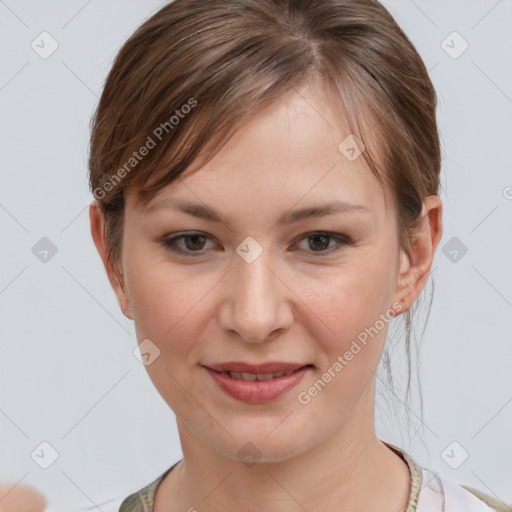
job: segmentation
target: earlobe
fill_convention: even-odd
[[[400,253],[399,263],[399,267],[397,279],[396,298],[400,304],[400,310],[396,314],[405,312],[408,308],[406,299],[408,295],[408,282],[410,282],[410,276],[409,276],[411,265],[410,257],[406,254],[404,250],[401,250]]]
[[[404,251],[401,251],[400,258],[400,275],[401,275],[407,272],[410,268],[410,259]]]

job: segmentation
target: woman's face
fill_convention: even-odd
[[[134,196],[127,195],[122,265],[127,306],[124,312],[134,319],[138,339],[146,354],[147,370],[160,394],[176,414],[181,436],[195,436],[210,448],[235,459],[247,455],[269,461],[285,460],[338,435],[349,435],[373,427],[374,374],[383,349],[388,323],[397,307],[400,256],[393,203],[362,158],[350,149],[349,130],[333,113],[331,98],[319,89],[303,88],[255,115],[206,166],[161,190],[144,211],[135,207]],[[310,366],[295,375],[263,381],[242,382],[227,375],[222,377],[206,367],[234,362],[256,365],[272,362]],[[212,211],[226,223],[179,211],[178,202],[198,212]],[[188,237],[171,242],[170,238],[187,233]],[[232,392],[224,391],[222,380]],[[358,207],[342,207],[344,202]]]

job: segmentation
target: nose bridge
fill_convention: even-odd
[[[223,318],[223,327],[228,330],[235,330],[245,341],[258,342],[265,341],[271,333],[277,329],[285,327],[287,319],[285,310],[284,297],[282,296],[283,288],[272,270],[273,265],[270,251],[264,250],[261,245],[253,239],[242,242],[237,249],[237,254],[234,261],[234,268],[230,275],[229,286],[227,290],[227,300],[228,306]]]

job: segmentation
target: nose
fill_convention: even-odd
[[[234,267],[228,274],[225,279],[219,315],[221,326],[224,330],[234,333],[242,340],[252,343],[260,343],[273,338],[280,333],[285,332],[293,322],[293,314],[291,310],[291,297],[292,293],[286,285],[282,276],[271,267],[276,267],[273,263],[265,250],[261,255],[250,263],[238,255],[235,256]]]

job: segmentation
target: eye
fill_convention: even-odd
[[[204,245],[204,241],[210,237],[196,232],[186,233],[169,238],[164,238],[158,241],[170,250],[179,254],[183,254],[193,256],[200,256]],[[185,250],[177,245],[178,241],[185,241]],[[198,253],[200,254],[193,254]]]
[[[341,249],[343,246],[351,244],[351,240],[347,237],[348,236],[321,232],[307,234],[300,239],[307,242],[307,247],[314,249],[310,252],[306,248],[306,252],[313,253],[313,257],[325,256]],[[326,250],[329,246],[331,241],[335,242],[333,246],[328,250]]]
[[[184,233],[171,237],[166,237],[156,240],[166,248],[176,253],[194,257],[201,256],[205,253],[204,245],[207,240],[211,240],[209,236],[196,232]],[[327,255],[339,250],[344,246],[352,243],[348,236],[323,232],[304,234],[299,241],[306,241],[308,247],[313,250],[303,249],[300,251],[312,253],[314,257]],[[184,242],[184,247],[179,247],[178,242]],[[334,246],[329,247],[331,241],[335,242]],[[294,247],[299,245],[295,243]]]

